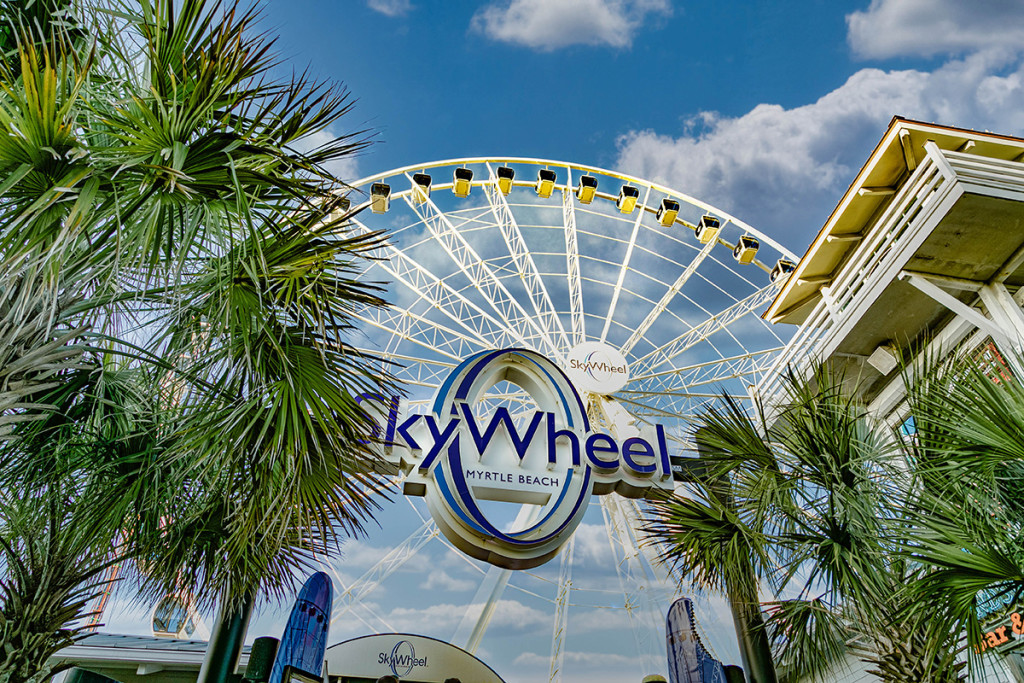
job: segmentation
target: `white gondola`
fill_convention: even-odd
[[[337,197],[335,208],[329,213],[329,221],[338,221],[344,218],[351,208],[351,200],[347,197]]]
[[[575,193],[578,201],[584,204],[589,204],[593,201],[598,185],[598,181],[594,176],[588,175],[582,175],[579,180]]]
[[[371,209],[373,213],[382,214],[387,212],[390,206],[390,199],[391,189],[389,185],[384,183],[375,183],[371,185],[370,193],[371,199]]]
[[[755,259],[759,246],[759,241],[754,237],[750,235],[744,235],[739,238],[733,252],[734,257],[740,264],[749,264]]]
[[[657,221],[664,227],[671,227],[674,223],[678,215],[680,207],[679,202],[665,197],[661,202],[660,206],[656,214]]]
[[[514,169],[506,166],[501,166],[496,171],[498,187],[503,194],[507,196],[511,191],[515,174]]]
[[[430,196],[432,179],[430,175],[423,173],[416,173],[412,175],[413,191],[413,198],[416,203],[421,204],[425,202]]]
[[[770,273],[770,281],[774,283],[779,280],[784,279],[790,275],[795,270],[796,264],[786,259],[779,259]]]
[[[695,235],[700,243],[707,244],[717,239],[718,235],[720,234],[721,228],[719,220],[716,217],[709,215],[702,216],[695,229]]]
[[[160,599],[154,607],[150,618],[153,635],[158,638],[183,639],[188,639],[199,630],[199,636],[206,635],[206,630],[196,609],[193,598],[187,594],[169,593]]]
[[[616,202],[616,206],[621,213],[628,214],[632,212],[635,208],[639,197],[639,189],[630,185],[623,185],[620,191],[619,196]]]
[[[549,169],[539,169],[537,181],[535,188],[538,195],[543,198],[548,198],[552,194],[556,178],[555,172]]]
[[[453,176],[453,185],[452,189],[454,194],[458,197],[464,198],[469,196],[471,188],[471,184],[473,176],[473,170],[464,167],[460,167],[455,169]]]

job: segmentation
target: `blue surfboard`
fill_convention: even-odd
[[[294,604],[284,630],[279,648],[267,683],[281,683],[285,667],[289,665],[300,670],[320,676],[322,672],[328,635],[333,590],[331,581],[325,573],[318,572],[311,575],[304,584]]]
[[[726,683],[725,673],[722,664],[710,655],[701,642],[695,626],[692,601],[684,597],[675,601],[669,609],[666,620],[666,629],[669,676],[670,683]]]

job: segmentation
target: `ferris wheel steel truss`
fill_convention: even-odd
[[[723,393],[746,400],[746,387],[770,367],[785,341],[756,315],[771,302],[782,281],[769,282],[773,264],[756,257],[747,265],[731,261],[734,245],[726,235],[753,237],[778,260],[797,260],[789,250],[744,222],[704,202],[657,183],[597,167],[521,157],[479,157],[412,165],[354,182],[349,198],[365,195],[348,213],[354,231],[367,234],[387,230],[392,240],[379,248],[366,278],[389,282],[394,307],[357,311],[363,343],[410,392],[410,405],[426,405],[431,393],[462,360],[477,351],[517,346],[536,350],[564,367],[570,350],[586,340],[613,345],[629,361],[630,381],[612,396],[592,396],[593,415],[614,431],[608,413],[625,409],[638,422],[675,421],[668,438],[682,449],[691,448],[684,421]],[[652,547],[639,543],[637,525],[643,511],[637,501],[601,495],[601,514],[614,561],[624,609],[633,628],[638,656],[653,667],[664,652],[663,613],[653,586],[667,579]],[[341,586],[331,621],[352,613],[371,628],[392,626],[364,606],[364,599],[428,543],[437,540],[451,548],[432,521],[421,517],[419,527],[347,587],[335,568],[328,566]],[[485,570],[469,612],[456,629],[450,642],[475,652],[513,572],[491,566]],[[553,621],[549,681],[561,681],[575,587],[572,574],[574,539],[563,548],[552,597]],[[599,188],[586,204],[578,200],[574,187],[582,174],[638,189],[636,208],[627,214],[614,210],[618,196]],[[550,197],[540,197],[531,179],[517,178],[503,191],[499,171],[502,166],[560,172],[565,180],[552,184]],[[455,189],[456,181],[418,186],[415,175],[462,168],[477,171],[459,198],[440,193]],[[372,183],[392,184],[391,209],[382,214],[371,213],[375,199],[363,190]],[[693,244],[700,215],[717,217],[722,229],[711,241]],[[666,198],[686,206],[669,226],[658,221],[657,206]],[[522,394],[511,391],[490,399],[525,410]],[[540,508],[524,506],[517,521],[521,524]],[[407,218],[397,225],[390,217],[400,213]]]

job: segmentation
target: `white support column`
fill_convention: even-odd
[[[940,331],[914,359],[911,365],[912,373],[917,374],[926,364],[928,359],[944,357],[953,351],[966,340],[966,348],[974,348],[982,342],[982,338],[989,331],[977,328],[971,321],[958,316]],[[905,386],[903,381],[899,378],[889,383],[868,406],[868,413],[884,416],[889,415],[905,399]],[[1020,310],[1024,300],[1024,287],[1014,295],[1005,294],[1010,298],[1004,305]],[[1018,259],[1024,256],[1024,249],[1020,256],[1016,255],[1010,261],[1019,264]],[[997,275],[994,282],[998,282],[1003,275]],[[980,292],[981,286],[972,289]]]
[[[925,278],[904,271],[900,273],[899,277],[954,313],[968,320],[977,327],[984,330],[995,339],[1012,344],[1011,340],[1007,337],[1004,331],[998,327],[994,321],[987,318],[979,311],[968,306]]]
[[[987,284],[978,291],[979,295],[989,312],[993,320],[1003,332],[1009,346],[1013,349],[1014,353],[1004,354],[1004,358],[1012,366],[1015,376],[1024,377],[1024,367],[1021,366],[1020,359],[1024,354],[1024,312],[1017,303],[1002,283]]]
[[[360,603],[389,576],[408,561],[426,543],[440,534],[433,520],[428,520],[402,543],[391,550],[373,567],[365,573],[335,599],[331,622],[335,622]]]
[[[550,664],[549,683],[558,683],[561,679],[561,674],[564,662],[565,642],[567,631],[569,603],[572,587],[572,567],[575,537],[571,537],[561,551],[559,579],[555,603],[555,616],[553,629],[552,650]]]
[[[511,570],[492,566],[488,570],[486,575],[476,593],[470,606],[453,635],[451,642],[461,647],[468,652],[475,653],[483,637],[511,575]],[[523,505],[516,517],[514,528],[521,529],[533,524],[539,519],[543,506]],[[474,623],[472,616],[475,605],[481,605],[482,608]]]
[[[979,291],[979,295],[988,309],[994,320],[1005,326],[1009,336],[1014,339],[1017,347],[1021,349],[1024,338],[1024,313],[1007,289],[1001,282],[983,286]]]

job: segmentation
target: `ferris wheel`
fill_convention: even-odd
[[[490,350],[521,347],[544,355],[574,378],[592,424],[614,431],[617,425],[660,423],[674,452],[692,451],[689,421],[723,393],[743,401],[789,337],[760,318],[797,259],[789,250],[737,218],[668,187],[612,171],[569,163],[527,158],[468,158],[408,166],[355,182],[349,199],[365,208],[351,221],[358,232],[388,231],[388,239],[362,278],[387,284],[390,308],[360,312],[353,344],[389,361],[388,369],[405,389],[411,409],[427,406],[448,375],[468,356]],[[367,629],[409,631],[395,612],[381,613],[377,593],[410,580],[403,570],[417,557],[437,547],[471,566],[478,580],[461,598],[465,612],[455,628],[439,619],[435,636],[471,651],[493,652],[505,645],[489,645],[488,629],[511,595],[531,596],[533,615],[544,611],[550,648],[545,674],[551,681],[572,679],[574,633],[593,633],[593,624],[574,629],[575,614],[604,614],[633,635],[617,639],[624,657],[640,663],[635,679],[665,670],[664,615],[679,586],[653,558],[657,550],[641,544],[637,528],[643,501],[604,494],[583,520],[588,539],[603,534],[604,557],[591,556],[595,544],[570,541],[548,565],[528,572],[486,566],[459,553],[446,540],[420,504],[398,500],[384,524],[399,534],[389,551],[359,577],[344,576],[339,566],[332,566],[338,585],[333,621],[357,620]],[[508,381],[492,389],[485,399],[520,420],[532,409],[529,395]],[[610,357],[629,368],[625,377],[610,384],[587,358]],[[529,523],[532,504],[508,513],[510,530]],[[437,592],[422,596],[424,610],[438,600]]]

